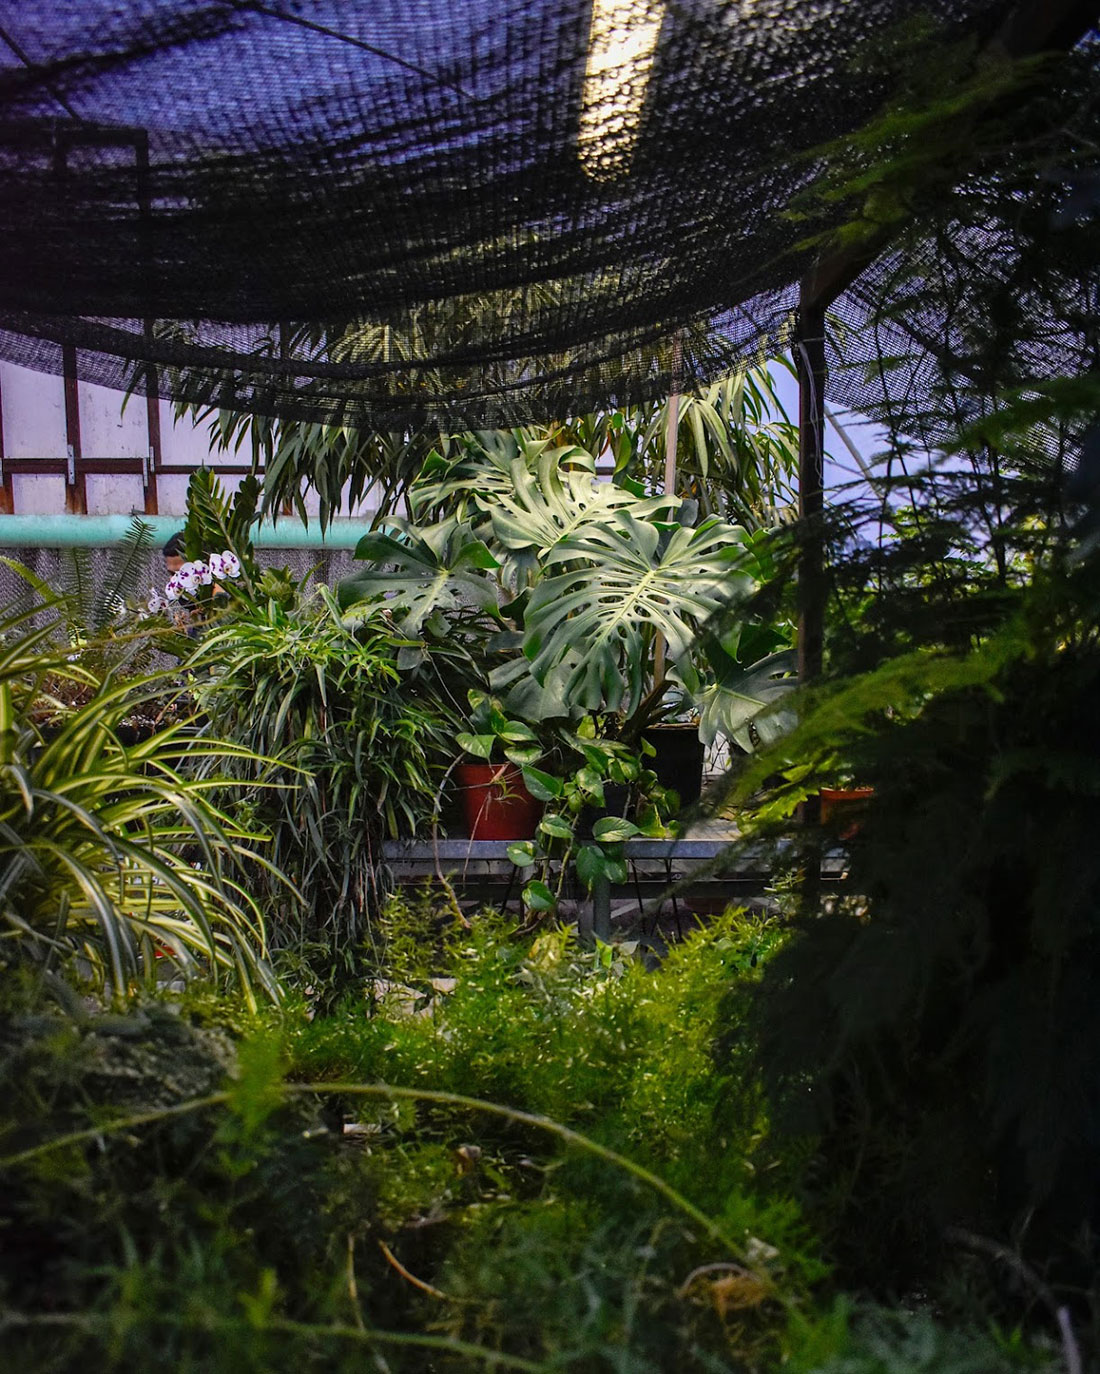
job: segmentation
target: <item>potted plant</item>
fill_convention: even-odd
[[[874,793],[874,788],[870,786],[849,786],[839,787],[821,787],[819,792],[820,806],[819,820],[823,826],[838,826],[840,839],[850,839],[858,833],[861,825],[860,819]]]
[[[504,714],[498,701],[475,689],[468,692],[470,707],[470,729],[455,736],[458,747],[476,761],[459,761],[456,772],[469,837],[475,840],[514,840],[533,836],[542,811],[541,802],[530,791],[525,780],[524,766],[533,764],[541,757],[542,749],[535,733],[526,722],[510,719]]]
[[[559,723],[553,732],[556,737],[544,758],[546,769],[525,769],[526,784],[546,807],[531,838],[509,847],[509,857],[525,874],[524,901],[534,910],[548,910],[556,904],[570,863],[583,887],[589,892],[627,880],[623,842],[642,833],[665,833],[668,800],[638,751],[617,740],[598,737],[593,718],[585,718],[575,730]],[[635,804],[635,820],[624,815],[630,801]]]
[[[706,661],[704,627],[749,597],[757,584],[757,536],[713,517],[695,524],[695,505],[670,496],[647,496],[631,483],[616,485],[596,479],[593,455],[576,447],[555,448],[521,430],[513,436],[514,452],[497,445],[480,462],[471,447],[453,462],[433,462],[412,502],[419,519],[395,519],[364,538],[356,551],[364,566],[339,587],[340,602],[351,616],[382,604],[409,641],[460,644],[470,659],[484,665],[485,692],[500,705],[496,728],[465,731],[466,753],[472,740],[508,762],[507,749],[540,744],[543,754],[542,779],[533,775],[534,759],[520,760],[529,790],[547,806],[542,837],[563,842],[575,832],[587,785],[604,803],[603,783],[627,783],[659,805],[642,806],[643,824],[660,811],[667,819],[669,798],[645,764],[653,754],[642,733],[686,702],[695,709],[705,686],[722,691]],[[501,736],[501,721],[528,725],[532,735]]]
[[[471,453],[430,467],[418,509],[456,509],[493,557],[503,615],[515,625],[507,656],[489,677],[508,709],[528,719],[597,717],[604,732],[643,747],[665,787],[675,787],[687,802],[698,796],[704,747],[721,734],[733,738],[762,707],[793,685],[793,654],[775,653],[790,646],[794,627],[781,619],[769,624],[746,623],[740,608],[759,584],[774,572],[766,536],[713,518],[696,523],[696,503],[666,496],[644,496],[634,483],[618,486],[595,480],[592,454],[575,447],[553,448],[520,432],[511,458],[493,448],[479,464]]]

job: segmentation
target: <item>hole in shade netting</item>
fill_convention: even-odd
[[[273,415],[366,425],[506,425],[650,399],[716,376],[787,339],[801,278],[823,256],[823,233],[837,231],[873,262],[835,306],[831,389],[839,400],[873,413],[899,371],[915,396],[929,357],[953,367],[974,343],[937,268],[942,247],[1020,301],[1028,322],[1020,368],[1059,371],[1088,359],[1096,310],[1080,308],[1093,267],[1082,238],[1089,216],[1061,213],[1083,183],[1080,149],[1096,142],[1092,47],[1072,20],[1042,39],[1064,51],[1058,65],[958,114],[958,145],[974,154],[893,194],[905,213],[881,213],[856,175],[875,159],[859,134],[902,94],[927,104],[919,73],[935,68],[963,87],[987,66],[1013,6],[996,0],[564,0],[111,0],[0,0],[0,358],[94,382]],[[1053,266],[1022,298],[1019,281],[1041,260]],[[1046,171],[1036,168],[1035,146],[1048,148]],[[895,129],[887,154],[904,153]]]

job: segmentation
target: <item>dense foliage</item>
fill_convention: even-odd
[[[0,1345],[10,1368],[273,1370],[308,1368],[390,1370],[751,1371],[785,1367],[818,1374],[957,1370],[962,1374],[1053,1368],[1050,1358],[1006,1337],[944,1331],[927,1317],[856,1315],[830,1298],[819,1250],[790,1195],[804,1149],[775,1155],[744,1055],[716,1064],[710,1047],[733,998],[743,1001],[785,936],[774,921],[733,914],[694,935],[652,971],[624,950],[583,951],[564,930],[522,935],[483,912],[471,928],[416,902],[388,908],[386,975],[330,1016],[292,1008],[277,1022],[258,1023],[209,1000],[147,1000],[125,1016],[89,1015],[81,1023],[36,1011],[9,985],[2,1019],[4,1259],[0,1262]]]
[[[71,975],[77,960],[83,974],[123,997],[136,979],[153,977],[154,956],[164,956],[182,971],[215,970],[240,981],[249,1000],[256,986],[276,994],[266,963],[263,915],[250,890],[251,878],[267,864],[260,852],[265,837],[231,814],[232,781],[225,766],[244,757],[238,745],[199,733],[191,710],[179,710],[180,682],[173,672],[120,676],[118,667],[133,655],[102,638],[82,641],[74,652],[56,607],[38,605],[0,620],[0,914],[5,938],[0,953],[0,970],[31,959],[46,975],[55,967]],[[205,763],[202,779],[193,770]]]
[[[833,599],[827,678],[801,699],[797,726],[747,764],[735,786],[750,830],[790,837],[795,865],[793,939],[768,970],[754,1016],[757,1058],[771,1102],[773,1128],[819,1139],[800,1197],[845,1275],[888,1298],[910,1288],[965,1289],[986,1306],[1023,1302],[1042,1322],[1095,1321],[1100,1062],[1092,990],[1100,974],[1100,870],[1096,862],[1100,753],[1094,713],[1100,674],[1100,573],[1096,557],[1095,459],[1087,439],[1079,468],[1069,475],[1039,460],[1045,439],[1085,432],[1095,380],[1077,379],[995,398],[995,418],[962,431],[952,453],[930,465],[896,444],[874,483],[834,510],[831,535]],[[790,821],[813,807],[820,787],[839,784],[874,789],[859,815],[835,818],[821,830]],[[847,877],[832,895],[810,880],[824,845],[843,848]],[[1029,432],[1030,462],[1022,463],[1024,429]],[[1001,440],[1014,435],[1014,457]]]
[[[706,387],[644,405],[600,411],[530,431],[531,439],[608,455],[617,481],[641,481],[657,490],[675,470],[674,488],[698,501],[704,512],[755,528],[768,528],[788,515],[795,503],[791,482],[797,463],[797,431],[784,410],[769,366],[745,367]],[[335,425],[274,420],[253,414],[182,404],[178,412],[209,421],[210,439],[220,451],[245,452],[264,467],[262,509],[267,514],[291,507],[305,517],[307,495],[316,496],[320,526],[369,497],[375,527],[395,516],[412,514],[411,492],[433,453],[453,462],[466,450],[508,443],[508,435],[499,431],[448,433],[435,428],[385,432]],[[392,327],[377,329],[350,325],[345,343],[332,345],[335,351],[388,357],[425,347],[423,318],[412,323],[409,339]],[[460,321],[465,310],[473,322],[488,310],[522,308],[518,298],[458,301],[446,309]],[[653,349],[653,366],[668,370],[691,344],[691,330],[675,342]],[[528,294],[542,296],[549,288],[535,285]]]
[[[216,733],[248,751],[227,764],[242,786],[239,801],[271,834],[270,857],[306,897],[305,905],[275,880],[260,886],[278,947],[317,943],[329,958],[350,958],[369,931],[382,899],[382,839],[424,831],[435,814],[461,719],[461,680],[474,672],[464,654],[439,645],[421,653],[416,665],[402,672],[403,656],[415,647],[384,612],[351,626],[343,620],[331,596],[322,591],[315,596],[299,595],[289,607],[272,600],[252,606],[210,630],[193,660],[195,695]]]

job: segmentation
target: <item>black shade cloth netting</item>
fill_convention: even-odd
[[[816,257],[796,208],[821,172],[820,147],[871,118],[899,78],[907,33],[933,31],[946,41],[988,43],[1013,6],[996,0],[467,0],[0,0],[0,358],[101,383],[270,415],[386,428],[420,424],[498,426],[645,400],[718,376],[759,349],[782,346],[798,297],[797,282]],[[880,315],[899,266],[897,254],[867,272],[837,307],[849,353],[834,356],[834,394],[863,411],[882,401]],[[936,336],[942,317],[917,321]]]

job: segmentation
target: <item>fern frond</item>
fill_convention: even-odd
[[[188,559],[201,559],[213,552],[229,549],[236,553],[251,578],[255,571],[252,563],[253,547],[248,532],[258,517],[257,509],[261,488],[257,479],[251,475],[246,477],[237,493],[232,498],[227,495],[221,483],[210,469],[202,468],[193,474],[188,485],[185,546]]]
[[[192,474],[188,485],[185,536],[185,550],[189,560],[199,560],[212,549],[229,547],[229,523],[230,513],[229,500],[221,483],[210,468],[201,468]]]
[[[75,547],[67,550],[61,566],[62,596],[70,640],[75,643],[88,636],[90,623],[94,614],[95,596],[91,559],[87,549]]]
[[[146,573],[148,557],[154,546],[153,527],[135,515],[122,541],[112,552],[103,588],[98,602],[94,605],[89,630],[97,634],[103,632],[111,622],[139,592]]]

